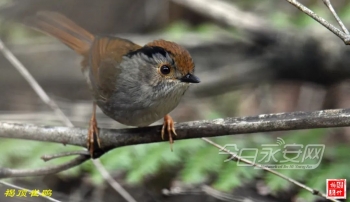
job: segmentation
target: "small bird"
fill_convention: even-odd
[[[66,17],[58,13],[49,11],[42,11],[33,16],[26,19],[25,23],[33,28],[55,37],[79,54],[83,56],[82,64],[82,71],[86,79],[93,96],[93,110],[89,125],[87,144],[91,157],[94,158],[96,147],[101,148],[96,118],[96,105],[101,109],[103,113],[120,123],[127,125],[140,127],[149,125],[162,118],[164,118],[161,134],[162,139],[164,139],[164,134],[167,133],[171,149],[172,151],[173,135],[176,135],[173,119],[168,115],[179,103],[181,98],[189,87],[190,83],[198,83],[201,81],[194,74],[195,65],[188,51],[176,43],[164,40],[155,40],[143,46],[138,45],[128,40],[112,36],[95,36],[73,22]]]

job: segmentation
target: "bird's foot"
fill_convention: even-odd
[[[177,136],[176,131],[175,133],[174,122],[170,115],[166,115],[164,118],[164,122],[162,127],[161,136],[164,141],[164,137],[165,133],[168,133],[169,140],[170,146],[171,151],[173,151],[173,147],[172,146],[174,142],[173,138],[173,134],[175,136]]]

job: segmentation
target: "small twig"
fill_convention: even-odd
[[[113,189],[117,190],[118,193],[128,202],[137,202],[120,184],[115,180],[113,178],[104,167],[101,163],[101,161],[97,159],[93,160],[92,160],[95,166],[99,171],[103,177],[113,188]]]
[[[239,196],[232,194],[225,193],[217,190],[207,185],[203,185],[202,188],[203,192],[217,199],[224,201],[233,202],[237,201],[238,202],[245,202],[245,201],[249,202],[258,201],[253,199],[252,199],[248,197]]]
[[[318,22],[332,32],[337,36],[343,40],[343,41],[346,45],[350,45],[350,36],[329,23],[323,18],[319,16],[311,10],[302,4],[295,0],[285,0],[287,1],[306,14]]]
[[[89,152],[85,150],[83,151],[76,151],[64,152],[56,154],[50,155],[44,155],[40,158],[46,162],[47,161],[48,161],[58,158],[70,156],[77,155],[83,155],[90,156]]]
[[[114,189],[128,202],[137,202],[118,182],[112,178],[112,177],[104,167],[101,163],[99,159],[96,159],[92,161],[97,170],[98,169],[102,176],[113,188]],[[41,157],[44,161],[48,161],[53,159],[58,158],[74,155],[85,155],[86,157],[90,157],[90,156],[89,152],[85,150],[86,151],[79,151],[65,152],[57,154],[51,155],[46,155]]]
[[[324,4],[326,5],[333,15],[340,26],[345,34],[349,35],[349,31],[348,30],[345,26],[342,21],[337,14],[334,9],[330,1],[331,0],[323,0]]]
[[[81,155],[69,161],[59,165],[52,166],[48,166],[43,168],[35,169],[18,169],[0,168],[0,178],[19,177],[40,176],[57,173],[71,168],[81,164],[87,160],[91,159],[90,158],[89,156],[83,156]]]
[[[309,187],[299,182],[280,173],[276,171],[264,166],[245,159],[231,152],[227,149],[216,143],[206,138],[202,138],[203,140],[212,145],[220,149],[220,151],[223,151],[232,156],[231,160],[233,160],[243,162],[249,165],[260,168],[275,175],[292,183],[299,187],[304,189],[310,192],[314,195],[317,195],[327,199],[327,195],[319,191]],[[333,199],[328,199],[335,202],[340,202],[339,200]]]
[[[20,190],[24,190],[30,193],[32,192],[31,190],[15,185],[2,181],[0,181],[0,184],[2,184],[6,186],[14,188]],[[38,195],[51,201],[56,202],[62,202],[51,197],[47,196],[43,194],[39,191],[35,192],[39,194]]]
[[[220,191],[217,190],[207,185],[203,185],[200,187],[189,187],[183,186],[185,187],[180,186],[176,186],[172,187],[169,189],[164,189],[162,190],[162,194],[166,196],[187,195],[199,195],[206,194],[221,201],[226,201],[233,202],[237,201],[238,202],[251,201],[255,201],[255,200],[248,197],[234,195],[234,194],[227,193]]]
[[[33,77],[25,67],[12,53],[4,44],[2,40],[0,38],[0,50],[8,61],[12,64],[25,79],[32,88],[44,103],[51,107],[58,117],[60,117],[63,122],[64,122],[66,126],[73,127],[73,125],[70,121],[64,114],[62,111],[54,101],[50,99],[50,98],[43,89]]]

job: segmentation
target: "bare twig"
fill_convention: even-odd
[[[331,12],[342,29],[345,34],[349,35],[349,31],[348,30],[345,26],[344,24],[339,17],[335,11],[330,1],[331,0],[323,0],[324,3]]]
[[[97,167],[97,168],[105,180],[107,180],[109,184],[113,187],[113,189],[117,190],[118,192],[126,201],[131,202],[136,202],[136,201],[121,185],[115,180],[113,178],[104,167],[98,159],[97,160],[93,160],[94,162],[95,167]]]
[[[164,189],[162,190],[162,194],[167,196],[176,195],[189,195],[189,194],[193,195],[206,194],[221,201],[238,202],[251,201],[255,201],[255,200],[249,197],[239,196],[232,194],[219,191],[207,185],[203,185],[200,187],[189,187],[183,186],[185,187],[177,186],[172,187],[169,189]]]
[[[320,196],[324,198],[327,198],[326,194],[323,193],[319,191],[309,187],[299,182],[280,173],[276,171],[262,165],[254,163],[255,162],[250,161],[239,156],[238,155],[231,152],[227,149],[216,143],[206,138],[202,138],[203,140],[212,145],[220,149],[220,151],[223,151],[232,156],[231,160],[243,162],[249,165],[260,168],[273,174],[296,185],[297,186],[306,190],[312,193],[312,194]],[[338,200],[334,199],[328,199],[335,202],[339,202]]]
[[[31,190],[15,185],[2,181],[0,181],[0,184],[2,184],[6,186],[21,190],[24,190],[30,193],[32,192]],[[38,191],[36,193],[40,196],[49,200],[50,201],[56,202],[60,202],[60,201],[53,198],[45,195]]]
[[[20,73],[27,81],[29,84],[43,101],[45,103],[50,106],[53,110],[61,119],[67,126],[72,127],[73,125],[60,109],[56,103],[50,99],[50,98],[38,83],[32,76],[24,66],[11,52],[4,44],[0,38],[0,50],[3,54],[8,60]],[[0,178],[9,177],[17,177],[34,176],[60,172],[61,171],[66,170],[82,163],[90,158],[87,156],[79,156],[72,160],[60,165],[54,166],[50,166],[43,168],[36,169],[30,170],[20,170],[5,168],[0,168]]]
[[[70,127],[73,127],[73,125],[69,120],[64,114],[55,102],[50,99],[50,98],[33,77],[24,66],[11,52],[4,44],[2,40],[0,38],[0,50],[3,54],[8,60],[18,71],[26,80],[28,83],[37,94],[44,103],[51,107],[58,117],[60,117],[65,124],[66,125]]]
[[[86,150],[82,150],[84,151],[76,151],[64,152],[56,154],[50,155],[44,155],[40,158],[45,161],[49,161],[54,159],[68,156],[79,155],[83,155],[90,156],[89,152]]]
[[[81,164],[87,160],[91,159],[90,158],[89,156],[83,156],[81,155],[69,161],[59,165],[53,166],[48,166],[43,168],[35,169],[18,169],[0,168],[0,178],[18,177],[39,176],[57,173],[71,168]]]
[[[319,16],[311,10],[296,0],[287,0],[289,3],[293,5],[306,14],[315,20],[328,29],[332,32],[337,36],[343,40],[343,41],[346,45],[350,45],[350,36],[332,25],[323,18]]]
[[[258,201],[249,197],[245,197],[239,196],[232,194],[225,193],[217,190],[207,185],[204,185],[200,188],[204,191],[203,192],[215,198],[223,201],[234,202],[245,202],[245,201],[249,202]]]
[[[129,202],[136,202],[136,201],[120,184],[115,180],[113,178],[104,167],[101,163],[99,159],[95,159],[93,163],[94,163],[94,166],[98,169],[102,176],[124,199]],[[67,156],[76,155],[83,155],[90,156],[89,152],[86,150],[82,151],[79,151],[65,152],[57,154],[51,155],[46,155],[41,157],[44,161],[48,161],[54,159],[63,157]]]

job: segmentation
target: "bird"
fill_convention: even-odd
[[[81,64],[81,69],[93,97],[92,114],[89,123],[87,139],[87,147],[92,159],[97,156],[96,152],[101,148],[101,144],[96,116],[96,106],[98,106],[105,115],[124,125],[140,127],[145,127],[163,118],[164,120],[160,135],[163,140],[166,133],[167,133],[171,151],[174,142],[173,136],[177,136],[174,125],[174,121],[169,114],[179,103],[181,99],[192,83],[200,83],[200,79],[194,74],[195,64],[189,52],[183,47],[173,42],[160,39],[152,41],[142,46],[136,44],[129,40],[112,35],[94,35],[60,13],[52,11],[39,11],[33,16],[28,17],[24,22],[27,26],[52,36],[56,38],[83,57]]]

